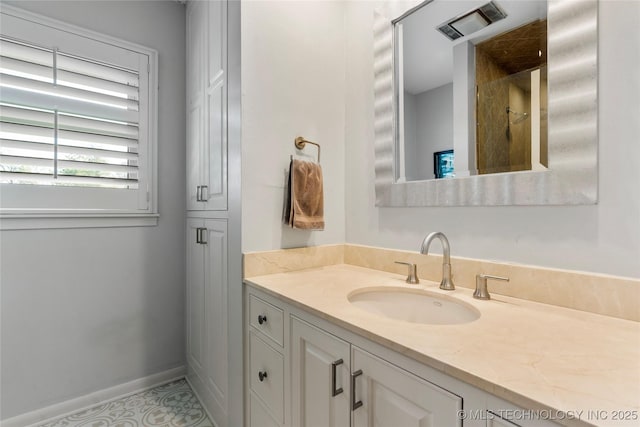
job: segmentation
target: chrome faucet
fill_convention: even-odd
[[[440,285],[440,289],[447,290],[454,290],[455,288],[454,284],[451,278],[450,252],[450,248],[448,240],[442,232],[433,232],[426,236],[422,243],[420,251],[421,254],[427,254],[431,243],[434,239],[438,238],[441,242],[443,249],[443,277]]]

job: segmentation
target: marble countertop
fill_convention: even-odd
[[[472,291],[460,287],[454,291],[441,291],[436,283],[423,281],[418,285],[406,285],[404,276],[350,265],[341,264],[311,269],[245,278],[245,282],[298,307],[483,390],[521,406],[543,408],[571,413],[605,411],[609,415],[606,421],[589,421],[596,425],[640,425],[639,419],[621,423],[612,420],[616,411],[633,411],[640,418],[640,323],[493,294],[491,300],[483,301],[472,298]],[[348,300],[348,294],[370,286],[420,288],[458,299],[477,308],[481,314],[480,318],[470,323],[455,325],[434,325],[410,323],[381,317],[354,306]]]

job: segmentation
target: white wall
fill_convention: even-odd
[[[346,121],[345,140],[349,142],[346,146],[346,242],[417,251],[424,236],[431,231],[443,231],[449,237],[453,255],[636,277],[640,277],[640,134],[640,41],[636,31],[631,35],[617,30],[621,28],[640,28],[640,1],[600,1],[599,30],[599,103],[599,204],[593,206],[409,208],[376,208],[374,194],[373,106],[372,37],[374,2],[347,2],[346,25],[348,29],[347,48]]]
[[[344,147],[353,143],[345,140],[345,58],[344,2],[320,1],[251,1],[242,3],[242,241],[243,251],[254,251],[345,242],[345,180]],[[324,192],[325,231],[294,230],[281,225],[285,172],[289,164],[289,156],[296,151],[293,142],[298,135],[321,144]],[[304,151],[315,157],[316,148],[308,145]]]
[[[184,214],[185,163],[184,82],[184,7],[175,2],[123,1],[71,1],[29,2],[9,2],[35,12],[157,49],[159,53],[159,225],[155,227],[17,231],[1,232],[1,377],[2,398],[0,410],[3,419],[182,365],[184,361],[184,286],[185,271]]]

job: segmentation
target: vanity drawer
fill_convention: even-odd
[[[272,417],[267,411],[264,406],[254,394],[250,392],[249,401],[249,423],[248,423],[250,427],[279,427],[279,425]]]
[[[251,294],[249,296],[249,307],[250,325],[267,336],[280,346],[283,347],[284,325],[284,320],[283,310]]]
[[[284,359],[282,355],[272,348],[253,331],[250,331],[250,368],[249,370],[251,390],[255,393],[272,413],[278,422],[284,423]]]

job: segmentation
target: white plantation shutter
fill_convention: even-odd
[[[99,41],[93,32],[87,37],[65,28],[55,28],[49,23],[34,22],[33,16],[14,16],[3,10],[0,33],[0,184],[2,188],[0,202],[4,213],[14,211],[63,210],[150,212],[150,186],[152,182],[151,137],[153,91],[150,86],[151,59],[149,53],[132,50],[130,45],[119,47],[110,38],[107,42]]]

